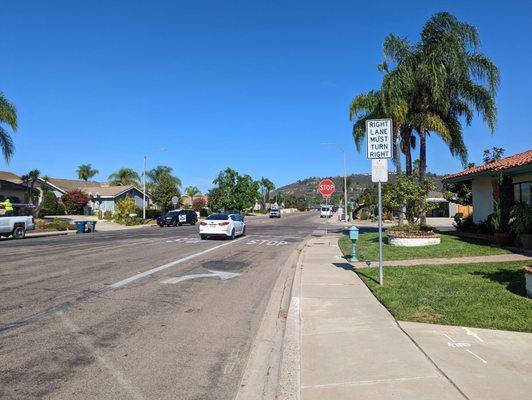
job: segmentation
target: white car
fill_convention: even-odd
[[[332,216],[332,206],[321,206],[321,209],[320,218],[331,218]]]
[[[246,234],[246,226],[241,215],[239,214],[234,214],[218,213],[216,214],[212,214],[203,221],[200,222],[199,231],[201,239],[204,240],[210,237],[222,237],[234,239],[237,236]]]

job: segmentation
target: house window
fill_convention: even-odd
[[[521,202],[530,206],[532,206],[532,197],[531,193],[532,191],[532,182],[524,182],[520,183],[514,184],[514,200],[517,202]]]

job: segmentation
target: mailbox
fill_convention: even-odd
[[[355,241],[358,240],[359,234],[359,229],[355,226],[354,225],[349,228],[349,236],[351,241]]]

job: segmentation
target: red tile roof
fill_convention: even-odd
[[[473,175],[484,172],[494,172],[501,171],[529,164],[532,164],[532,150],[529,150],[509,157],[507,157],[497,160],[490,163],[484,164],[470,168],[464,170],[453,174],[448,175],[443,178],[444,181],[460,177],[464,177],[469,175]]]

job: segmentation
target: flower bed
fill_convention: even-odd
[[[388,242],[391,246],[414,247],[422,246],[435,245],[440,244],[441,240],[440,235],[431,231],[388,231]]]

